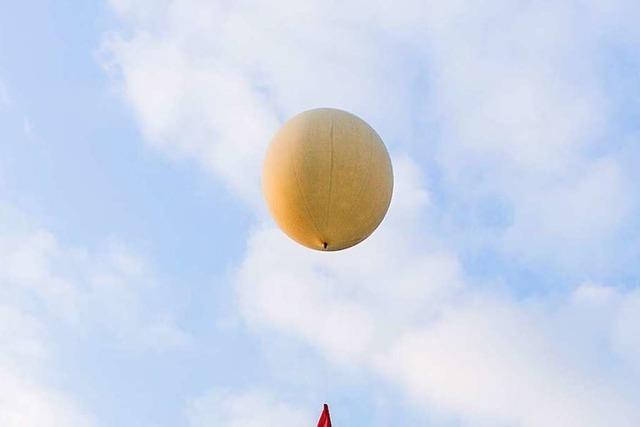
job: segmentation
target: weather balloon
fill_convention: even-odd
[[[317,250],[336,251],[353,246],[367,238],[381,223],[389,207],[393,189],[393,173],[389,155],[383,142],[376,132],[363,120],[352,114],[338,109],[320,108],[300,113],[286,122],[274,137],[267,151],[263,172],[263,190],[268,207],[277,224],[290,237],[304,246]]]

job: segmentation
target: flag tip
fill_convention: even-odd
[[[329,411],[329,408],[327,403],[326,402],[323,406],[323,410],[319,420],[318,423],[317,427],[332,427],[331,419]]]

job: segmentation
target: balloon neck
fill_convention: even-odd
[[[323,249],[327,249],[328,244],[326,243],[328,242],[323,242]]]

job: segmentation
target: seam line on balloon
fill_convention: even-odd
[[[317,226],[309,208],[306,198],[301,186],[297,170],[294,163],[292,158],[292,162],[291,166],[294,174],[297,188],[304,205],[309,221],[313,227],[322,243],[324,240]],[[305,155],[303,153],[303,161]]]
[[[333,179],[334,159],[334,123],[333,116],[331,121],[330,136],[330,162],[329,185],[329,190],[328,202],[325,217],[325,230],[328,230],[329,226],[329,219],[331,207],[332,197],[332,183]]]

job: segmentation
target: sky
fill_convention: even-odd
[[[334,426],[479,427],[640,426],[640,180],[640,7],[636,0],[486,1],[456,0],[338,1],[114,0],[106,1],[0,0],[0,393],[0,425],[11,427],[105,426],[200,427],[314,426],[325,400],[331,405]],[[334,253],[315,252],[295,244],[276,228],[262,199],[259,173],[269,139],[289,117],[314,107],[334,107],[353,112],[375,127],[390,151],[396,185],[388,216],[369,239],[350,249]]]

